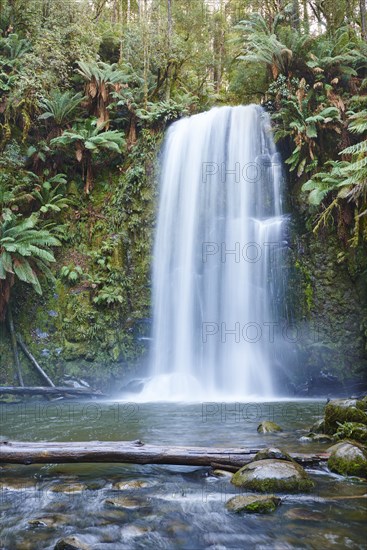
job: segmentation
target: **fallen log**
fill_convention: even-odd
[[[0,446],[0,463],[25,464],[64,463],[121,463],[208,466],[221,465],[221,467],[239,468],[253,459],[258,450],[250,450],[243,448],[225,448],[185,447],[177,446],[173,447],[145,444],[139,441],[123,441],[59,442],[31,442],[1,441]],[[330,457],[327,453],[300,455],[295,454],[291,455],[296,461],[304,465],[309,465],[325,461]]]
[[[21,337],[19,334],[16,334],[16,339],[22,350],[25,355],[26,355],[42,378],[46,381],[49,386],[54,387],[56,386],[45,372],[31,353],[26,346]]]
[[[78,388],[64,387],[57,386],[49,387],[28,387],[6,386],[0,386],[0,394],[19,395],[33,395],[54,396],[75,397],[95,397],[99,398],[106,397],[100,390],[95,390],[91,388],[82,387]]]

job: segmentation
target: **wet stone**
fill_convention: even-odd
[[[323,513],[312,510],[305,508],[294,508],[289,510],[284,514],[288,519],[306,521],[327,521],[327,516]]]
[[[242,512],[251,513],[269,513],[274,512],[281,502],[280,498],[273,495],[248,495],[244,496],[236,496],[227,501],[226,506],[227,510],[233,512],[238,513]]]
[[[262,421],[257,428],[257,432],[262,434],[273,433],[281,432],[283,431],[281,427],[274,422],[270,421]]]
[[[234,474],[231,481],[235,486],[258,492],[284,492],[297,493],[311,490],[314,486],[314,482],[309,477],[303,468],[294,462],[274,459],[262,460],[252,462],[246,465]]]
[[[81,540],[74,536],[70,536],[61,539],[57,542],[54,548],[54,550],[90,550],[90,546],[82,542]]]

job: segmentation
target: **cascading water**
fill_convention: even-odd
[[[159,211],[153,263],[153,343],[150,378],[141,395],[144,400],[177,400],[240,399],[272,396],[274,391],[272,372],[279,338],[278,322],[282,288],[280,254],[286,218],[282,215],[282,168],[272,137],[269,117],[258,105],[214,108],[208,112],[180,120],[169,129],[163,151]]]

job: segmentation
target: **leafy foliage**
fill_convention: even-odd
[[[31,284],[37,293],[42,294],[40,282],[38,277],[40,273],[52,278],[49,266],[55,259],[50,247],[59,246],[60,242],[47,230],[37,228],[38,216],[33,214],[27,218],[19,218],[8,209],[5,209],[2,214],[0,229],[0,319],[4,318],[7,304],[10,298],[10,292],[16,278],[26,283]]]

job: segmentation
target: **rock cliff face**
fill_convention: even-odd
[[[295,224],[292,230],[289,286],[291,309],[297,326],[300,330],[300,335],[296,343],[297,353],[297,367],[293,373],[295,384],[303,384],[302,393],[313,395],[335,394],[361,390],[367,378],[367,360],[366,347],[367,325],[367,289],[365,273],[367,262],[366,252],[361,248],[347,251],[333,229],[325,229],[316,234],[306,229],[303,224]]]

